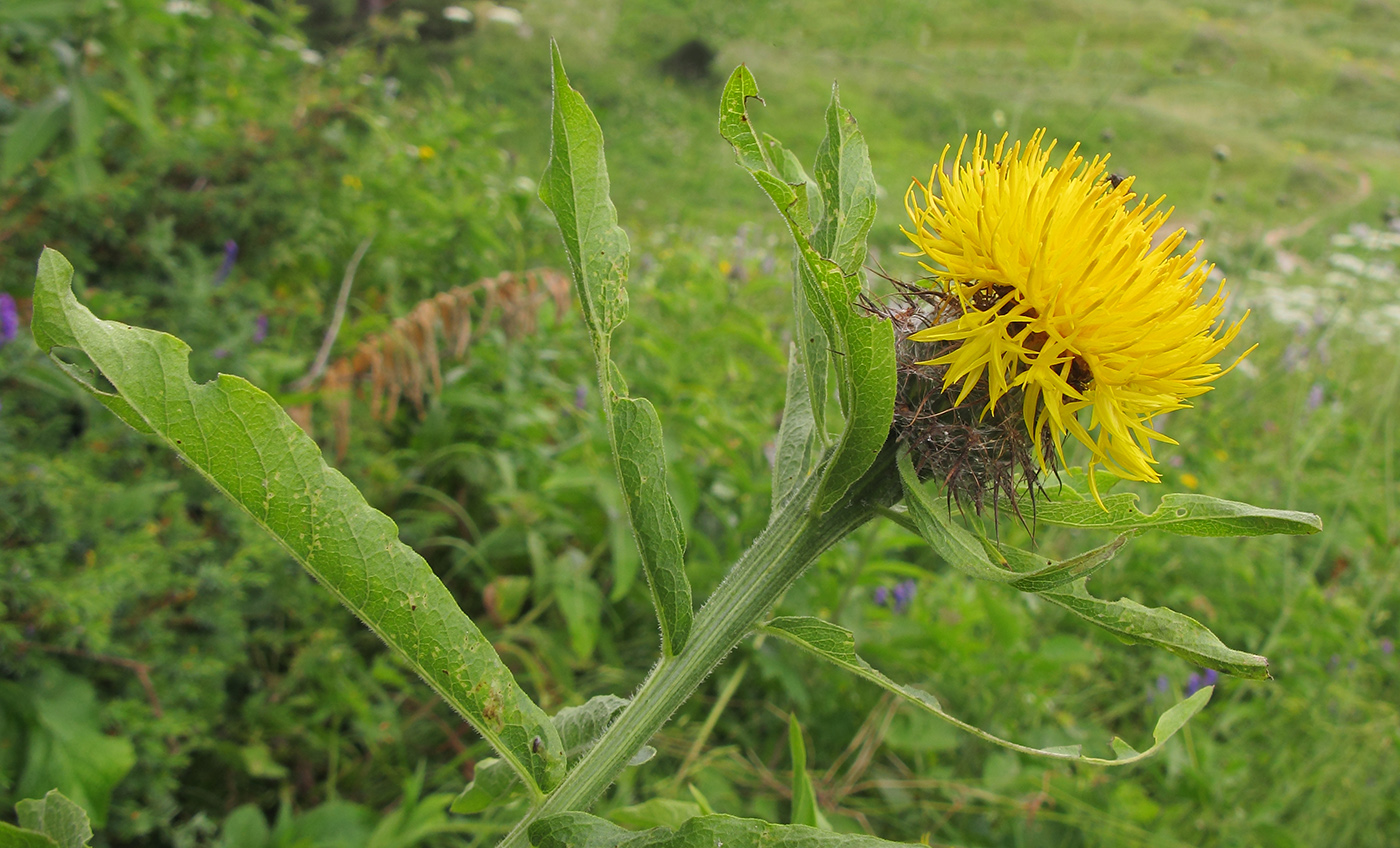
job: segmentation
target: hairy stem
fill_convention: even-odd
[[[899,488],[892,472],[894,452],[889,444],[869,471],[844,499],[823,516],[813,516],[809,511],[820,479],[815,473],[775,512],[769,524],[697,614],[690,641],[680,653],[659,662],[609,729],[543,802],[520,820],[503,842],[501,848],[525,848],[529,843],[527,830],[533,822],[548,815],[589,808],[628,763],[734,647],[762,621],[778,598],[817,556],[899,498]]]

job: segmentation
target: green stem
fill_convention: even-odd
[[[525,815],[501,843],[502,848],[523,848],[529,844],[527,830],[533,822],[546,816],[589,807],[615,779],[635,753],[650,740],[726,655],[761,622],[780,596],[818,555],[876,515],[879,508],[894,502],[899,494],[897,477],[893,474],[894,452],[889,445],[845,499],[822,517],[808,513],[819,482],[815,473],[776,512],[768,525],[697,614],[689,642],[679,654],[660,660],[627,706],[595,745],[544,801]]]

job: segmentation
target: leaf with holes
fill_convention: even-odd
[[[857,312],[857,298],[861,291],[859,267],[865,256],[864,235],[870,225],[865,216],[873,214],[873,179],[863,141],[852,117],[840,107],[835,91],[828,112],[829,135],[823,146],[817,182],[824,196],[824,220],[817,225],[833,254],[852,268],[849,272],[836,259],[823,255],[804,229],[809,216],[806,183],[794,186],[771,164],[747,112],[747,100],[758,96],[757,84],[746,67],[740,65],[731,76],[722,95],[720,129],[740,160],[781,213],[799,253],[798,271],[805,300],[835,352],[845,424],[834,451],[826,463],[815,504],[818,513],[828,511],[870,467],[886,441],[893,418],[895,375],[893,328],[889,322]]]
[[[1312,513],[1272,509],[1191,493],[1170,493],[1163,496],[1158,507],[1150,514],[1137,508],[1138,496],[1131,493],[1104,495],[1102,507],[1088,494],[1083,470],[1071,469],[1062,473],[1063,484],[1046,490],[1044,497],[1037,497],[1034,509],[1037,522],[1059,526],[1120,532],[1135,530],[1157,530],[1175,535],[1203,537],[1282,535],[1309,535],[1322,530],[1321,518]],[[1032,508],[1023,493],[1022,511]]]

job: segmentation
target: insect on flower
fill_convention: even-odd
[[[1097,498],[1093,470],[1098,465],[1124,479],[1159,482],[1150,442],[1175,442],[1151,427],[1154,417],[1184,407],[1227,370],[1214,361],[1238,333],[1243,319],[1227,326],[1221,317],[1225,302],[1223,285],[1204,301],[1199,297],[1214,267],[1199,257],[1200,243],[1180,253],[1184,229],[1154,241],[1172,210],[1161,211],[1163,197],[1137,199],[1131,178],[1106,174],[1107,155],[1086,162],[1073,147],[1057,167],[1048,164],[1055,142],[1043,147],[1044,129],[1023,146],[1019,141],[1008,149],[1005,135],[989,152],[987,137],[978,135],[965,162],[966,136],[949,170],[946,147],[927,185],[915,179],[905,197],[912,228],[904,230],[933,279],[925,301],[940,304],[933,321],[907,335],[907,342],[926,345],[930,355],[916,363],[937,378],[951,410],[973,402],[979,422],[1015,414],[1028,436],[1026,444],[1041,471],[1064,464],[1063,436],[1070,434],[1089,449],[1089,484]]]

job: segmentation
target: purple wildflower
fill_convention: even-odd
[[[16,302],[9,293],[0,292],[0,347],[4,346],[15,339],[18,333],[19,325],[19,317]]]
[[[1202,688],[1202,679],[1200,674],[1194,672],[1189,675],[1185,695],[1189,697],[1193,695]]]
[[[1213,686],[1217,684],[1219,679],[1219,672],[1215,669],[1208,669],[1203,673],[1202,680],[1203,686]]]
[[[229,352],[226,348],[217,348],[212,351],[213,358],[218,359],[228,358]]]
[[[1380,642],[1380,646],[1382,653],[1388,656],[1394,653],[1394,644],[1393,640],[1387,637],[1382,639]]]
[[[893,590],[893,595],[894,599],[893,608],[896,613],[901,613],[905,611],[912,600],[917,586],[916,581],[911,578],[900,582]]]
[[[574,398],[574,406],[576,410],[582,411],[586,409],[587,401],[587,387],[581,384],[576,387]]]
[[[1315,411],[1321,406],[1325,398],[1324,389],[1322,383],[1314,383],[1311,387],[1307,399],[1307,407],[1309,411]]]
[[[266,339],[269,325],[269,319],[266,313],[262,313],[257,316],[252,340],[254,344],[260,344]]]
[[[884,586],[879,586],[875,588],[873,595],[873,600],[876,605],[882,607],[888,605],[889,595],[889,590]]]
[[[1160,693],[1166,693],[1169,688],[1169,678],[1164,673],[1157,678],[1156,685],[1157,691]]]
[[[221,285],[229,275],[237,258],[239,250],[237,243],[231,239],[225,242],[224,253],[224,258],[222,263],[215,275],[212,284],[217,287]]]

